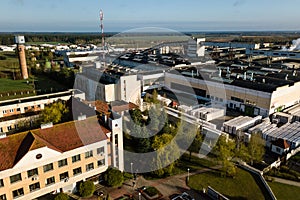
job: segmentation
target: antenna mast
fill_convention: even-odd
[[[100,25],[102,36],[102,47],[103,53],[102,51],[103,55],[103,58],[104,66],[106,65],[105,58],[105,41],[104,30],[104,26],[103,22],[104,18],[104,14],[101,8],[100,13]]]

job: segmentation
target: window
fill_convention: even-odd
[[[68,172],[65,172],[59,175],[60,177],[60,181],[64,180],[65,182],[69,176]]]
[[[8,131],[12,130],[12,128],[13,127],[9,126],[7,128]]]
[[[54,177],[47,178],[46,181],[46,186],[51,185],[55,183],[55,177],[53,176]]]
[[[78,175],[82,173],[82,170],[80,166],[79,168],[73,169],[73,174],[74,176]]]
[[[58,167],[62,167],[68,165],[67,160],[68,159],[64,159],[59,161],[58,162]]]
[[[29,170],[27,172],[28,178],[29,178],[35,175],[38,175],[38,170],[36,167],[35,169]]]
[[[97,154],[104,154],[104,147],[99,147],[101,148],[97,148]]]
[[[5,110],[3,110],[3,114],[6,114],[8,112]]]
[[[24,195],[24,191],[23,188],[22,188],[15,190],[12,192],[13,196],[14,199]]]
[[[2,194],[4,195],[0,195],[0,200],[7,200],[6,195],[7,194]]]
[[[17,112],[20,112],[22,110],[19,108],[17,108]]]
[[[10,113],[13,113],[14,111],[14,109],[10,109]]]
[[[97,163],[99,168],[100,167],[105,165],[105,159],[101,159],[103,160],[99,160]]]
[[[30,192],[32,192],[40,189],[40,183],[39,182],[29,185]]]
[[[91,164],[86,165],[86,171],[89,171],[94,169],[94,163],[89,163]]]
[[[72,163],[73,163],[77,162],[81,160],[80,155],[80,154],[73,156],[72,159]]]
[[[89,158],[93,156],[93,151],[92,150],[85,153],[85,158]]]
[[[4,185],[3,179],[0,179],[0,188],[5,186]]]
[[[17,175],[10,176],[10,183],[14,183],[22,180],[21,174],[15,174]]]
[[[53,165],[51,162],[50,164],[44,165],[43,168],[44,172],[47,172],[53,170]]]

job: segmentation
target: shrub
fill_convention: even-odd
[[[79,190],[80,196],[84,197],[88,197],[92,195],[93,194],[95,190],[95,186],[93,182],[91,181],[87,181],[82,183],[81,182]]]
[[[117,187],[122,186],[122,185],[124,181],[124,177],[122,172],[115,168],[110,168],[106,171],[104,179],[108,186],[113,187]]]
[[[60,193],[53,199],[56,200],[69,200],[70,199],[68,195],[64,193]]]
[[[148,187],[145,191],[146,194],[150,197],[152,197],[159,194],[159,191],[154,187]]]

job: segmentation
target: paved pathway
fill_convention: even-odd
[[[274,177],[273,177],[275,182],[283,183],[284,184],[291,185],[295,186],[300,187],[300,182],[293,181],[280,178]]]
[[[165,178],[165,179],[152,180],[148,180],[144,179],[141,175],[135,182],[136,182],[135,187],[133,187],[133,182],[132,180],[128,181],[126,181],[122,187],[113,189],[111,188],[105,188],[106,192],[109,192],[110,196],[114,199],[118,198],[126,194],[132,194],[136,197],[138,197],[138,193],[135,188],[139,188],[143,186],[153,186],[157,188],[162,194],[164,196],[160,199],[169,199],[170,195],[177,194],[179,194],[183,192],[187,192],[188,193],[196,199],[206,199],[204,196],[196,192],[191,190],[186,184],[187,173],[183,174],[177,175]],[[193,172],[190,173],[190,176],[197,174],[204,173],[215,169],[219,169],[220,167],[221,166],[217,166],[210,169],[203,169]],[[144,200],[143,196],[141,199]]]

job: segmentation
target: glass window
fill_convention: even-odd
[[[100,160],[96,163],[98,163],[98,167],[104,166],[105,164],[105,159],[101,159],[103,160]]]
[[[23,188],[22,188],[15,190],[12,192],[13,196],[14,199],[24,195],[24,191]]]
[[[63,172],[65,173],[60,174],[60,181],[64,180],[65,182],[68,177],[69,177],[68,172]]]
[[[73,156],[72,159],[72,163],[73,163],[77,162],[81,160],[80,155],[80,154]]]
[[[47,178],[46,182],[46,186],[51,185],[55,183],[55,177],[53,176],[54,177]]]
[[[97,148],[97,154],[104,154],[104,147],[99,147],[101,148]]]
[[[7,200],[6,195],[7,194],[2,194],[4,195],[0,195],[0,200]]]
[[[86,171],[89,171],[94,169],[94,163],[89,163],[91,164],[86,165]]]
[[[93,156],[93,151],[92,150],[85,153],[85,158],[89,158]]]
[[[19,108],[17,108],[17,112],[20,112],[22,110]]]
[[[53,170],[53,163],[49,163],[51,164],[44,165],[43,168],[44,172],[47,172]]]
[[[0,188],[5,186],[4,185],[3,179],[0,179]]]
[[[10,182],[13,183],[17,182],[22,180],[21,174],[15,174],[17,175],[10,176]]]
[[[30,192],[32,192],[40,189],[40,183],[39,182],[29,185]]]
[[[59,161],[58,162],[58,167],[62,167],[68,165],[67,160],[68,159],[64,159]]]
[[[82,170],[80,166],[79,168],[73,169],[73,174],[74,176],[78,175],[82,173]]]
[[[28,178],[29,178],[35,175],[38,175],[38,170],[36,167],[35,169],[29,170],[27,172]]]

